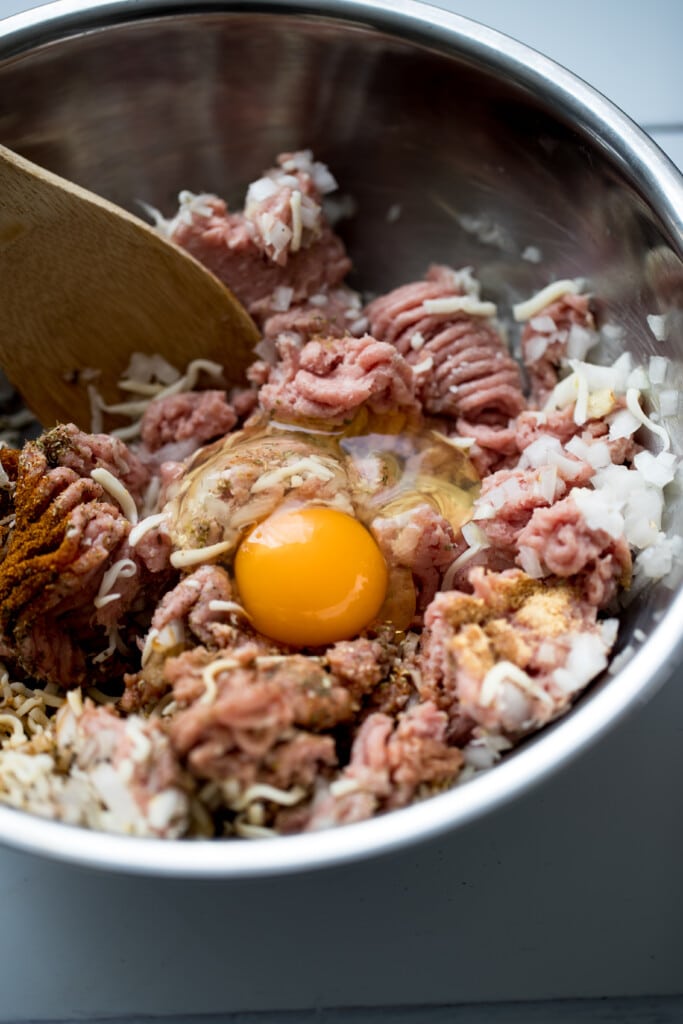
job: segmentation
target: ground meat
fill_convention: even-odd
[[[288,737],[276,743],[273,748],[264,755],[261,766],[253,777],[254,781],[263,781],[280,789],[287,790],[296,785],[309,791],[317,779],[327,777],[337,765],[337,757],[335,743],[332,736],[315,734],[304,730],[292,729]],[[253,762],[246,765],[243,757],[241,778],[254,771]],[[235,777],[240,778],[239,771]]]
[[[404,286],[372,302],[367,309],[370,332],[378,339],[393,344],[412,366],[423,368],[417,377],[417,395],[428,413],[504,426],[525,407],[520,371],[497,328],[488,318],[464,313],[428,313],[424,307],[425,301],[456,296],[460,293],[449,268],[432,267],[424,281]]]
[[[516,561],[516,548],[511,548],[506,550],[491,546],[475,549],[475,553],[467,552],[467,557],[459,564],[449,570],[442,586],[443,590],[457,590],[467,593],[471,593],[473,588],[469,581],[470,575],[475,569],[484,569],[490,572],[498,573],[517,568]],[[467,551],[463,541],[463,549]]]
[[[50,470],[42,446],[32,441],[20,453],[14,505],[15,523],[0,570],[0,627],[5,648],[11,651],[25,672],[66,687],[84,684],[96,674],[96,668],[88,667],[88,657],[105,647],[106,635],[91,629],[97,612],[94,603],[106,569],[128,551],[123,548],[131,525],[109,500],[100,485],[88,477],[80,478],[75,470],[60,466]]]
[[[296,153],[283,153],[277,159],[277,165],[264,173],[263,177],[248,187],[244,215],[250,225],[252,235],[263,252],[274,262],[284,266],[299,251],[308,248],[321,237],[326,224],[320,201],[322,192],[334,191],[336,184],[324,165],[312,163],[310,150]]]
[[[122,719],[108,707],[97,707],[87,701],[82,712],[75,714],[71,705],[65,704],[58,716],[57,729],[58,746],[62,758],[73,757],[72,768],[92,786],[103,808],[98,826],[112,831],[144,836],[173,837],[182,835],[188,826],[189,803],[183,776],[160,721],[133,716]]]
[[[261,387],[260,404],[267,412],[286,418],[320,418],[331,424],[348,420],[362,406],[379,413],[403,409],[414,412],[418,408],[414,394],[414,380],[412,370],[392,346],[377,341],[368,334],[360,338],[331,338],[309,342],[302,349],[285,335],[279,347],[280,360],[270,373],[268,381]]]
[[[432,791],[452,785],[463,763],[462,752],[446,744],[447,716],[429,701],[412,706],[399,715],[393,732],[386,745],[387,759],[393,786],[388,802],[389,807],[403,806],[411,801],[423,786]],[[362,774],[363,768],[356,757],[353,749],[348,773],[353,777],[358,772]]]
[[[612,639],[596,621],[595,606],[585,601],[579,592],[564,581],[535,581],[518,570],[494,573],[475,568],[470,576],[474,594],[452,591],[438,594],[427,610],[420,663],[421,673],[418,688],[423,700],[431,700],[448,714],[450,736],[467,734],[467,721],[512,738],[534,730],[563,712],[579,690],[605,666]]]
[[[275,826],[278,832],[286,834],[314,831],[363,821],[373,816],[378,811],[379,803],[377,799],[372,793],[354,788],[340,796],[335,795],[324,782],[318,785],[313,800],[282,811],[275,817]]]
[[[198,446],[225,434],[236,424],[237,418],[223,391],[208,390],[199,392],[186,392],[157,400],[150,403],[142,419],[141,432],[142,441],[151,452],[157,452],[162,446],[192,439],[192,452]]]
[[[602,419],[589,419],[586,423],[579,425],[574,421],[574,404],[560,410],[550,410],[546,412],[523,412],[514,423],[517,448],[522,452],[541,437],[554,436],[565,446],[573,437],[578,437],[588,445],[601,440],[607,445],[611,461],[618,464],[631,460],[641,448],[632,437],[609,440],[609,424]],[[614,411],[618,411],[624,404],[622,398],[615,398],[614,403]]]
[[[376,517],[370,526],[389,565],[408,568],[413,575],[419,594],[417,609],[423,611],[439,588],[444,572],[456,556],[458,542],[453,528],[448,520],[428,504],[421,504],[393,517]]]
[[[517,448],[521,452],[541,436],[551,435],[555,437],[564,445],[581,430],[574,421],[574,409],[573,405],[564,409],[545,412],[528,410],[521,413],[514,422]]]
[[[397,669],[389,678],[382,681],[373,690],[366,702],[366,707],[369,713],[378,712],[393,717],[406,708],[409,703],[414,703],[417,697],[417,692],[412,677],[408,672]]]
[[[327,227],[315,245],[292,256],[286,266],[270,261],[255,241],[242,214],[230,214],[222,201],[214,198],[208,201],[212,215],[205,217],[195,214],[190,224],[179,224],[171,238],[198,259],[233,291],[257,322],[263,321],[278,311],[278,289],[291,289],[293,301],[300,303],[325,288],[339,285],[350,269],[350,263],[340,239]]]
[[[0,447],[0,562],[5,558],[6,546],[14,528],[14,495],[19,468],[19,461],[20,451],[13,449]]]
[[[341,284],[351,265],[341,241],[327,223],[320,211],[318,191],[309,171],[283,171],[282,162],[292,155],[280,159],[281,166],[264,175],[272,182],[273,191],[262,200],[248,197],[245,213],[229,213],[225,203],[215,197],[202,197],[201,205],[187,217],[176,218],[171,239],[186,249],[234,291],[236,295],[258,321],[278,312],[285,289],[289,301],[295,304],[303,303],[311,296]],[[300,235],[294,222],[294,193],[299,195],[303,207],[301,221],[309,219],[313,227],[304,225]]]
[[[120,472],[132,487],[130,493],[139,503],[146,472],[133,454],[128,457],[125,445],[114,438],[84,435],[70,427],[56,428],[38,442],[29,442],[17,457],[14,502],[14,526],[7,540],[4,560],[0,566],[1,626],[5,655],[14,658],[25,672],[67,688],[112,680],[121,675],[135,656],[135,644],[130,642],[144,627],[168,576],[162,570],[151,576],[145,563],[128,543],[131,524],[107,490],[88,474],[98,468]],[[70,464],[50,467],[58,458]]]
[[[292,784],[309,785],[312,780],[310,759],[305,760],[306,769],[285,780],[280,762],[281,746],[302,735],[326,732],[338,724],[352,719],[359,706],[348,688],[342,685],[316,661],[301,655],[263,657],[252,644],[228,653],[227,659],[221,652],[213,654],[200,647],[167,661],[165,671],[180,709],[171,718],[169,732],[174,748],[193,774],[202,778],[217,779],[234,778],[247,785],[257,780],[275,785]],[[333,737],[322,737],[325,741],[308,746],[316,752],[316,759],[331,764],[336,760]],[[293,772],[298,761],[289,759],[286,772]],[[304,739],[298,739],[299,748],[307,747]],[[206,670],[212,673],[208,690]]]
[[[173,622],[186,624],[194,637],[201,643],[214,647],[223,646],[226,630],[233,628],[228,624],[229,612],[212,610],[211,605],[214,601],[234,603],[230,579],[227,572],[219,566],[203,565],[180,581],[174,589],[166,593],[156,609],[151,624],[151,629],[159,633]]]
[[[531,551],[538,557],[543,573],[573,579],[590,603],[598,607],[606,607],[621,587],[629,586],[631,573],[631,556],[629,547],[624,537],[614,538],[604,530],[589,527],[571,495],[551,508],[537,509],[517,538],[518,549]]]
[[[532,399],[536,405],[542,406],[556,385],[560,371],[565,360],[570,335],[580,339],[580,358],[584,357],[585,353],[598,339],[593,316],[589,308],[588,296],[568,292],[542,309],[525,324],[522,336],[522,356],[530,379]]]
[[[474,443],[467,451],[479,476],[483,478],[499,469],[512,468],[519,454],[515,421],[511,421],[507,426],[493,426],[483,423],[475,424],[460,416],[456,425],[458,436],[473,439]]]
[[[229,575],[221,566],[204,565],[182,579],[170,590],[165,593],[155,610],[148,633],[143,644],[143,667],[141,671],[127,676],[125,680],[126,689],[121,700],[122,709],[128,711],[149,708],[170,690],[171,685],[164,671],[166,659],[182,652],[184,648],[199,643],[214,651],[220,649],[224,657],[230,650],[243,648],[245,644],[252,644],[262,654],[280,653],[278,646],[254,633],[243,611],[235,600]],[[215,601],[232,606],[228,609],[211,607]]]
[[[93,469],[100,468],[107,470],[123,484],[133,498],[139,511],[150,479],[150,472],[141,459],[128,448],[124,442],[113,436],[104,434],[86,434],[72,424],[60,424],[44,434],[35,442],[38,449],[44,453],[47,470],[61,466],[72,470],[80,477],[89,477]]]
[[[549,506],[560,496],[566,493],[566,485],[560,477],[550,472],[543,476],[542,471],[532,469],[501,470],[485,478],[482,482],[481,494],[474,506],[474,518],[493,547],[505,554],[515,553],[519,532],[525,527],[535,509]]]
[[[257,387],[250,387],[236,389],[231,392],[230,401],[240,423],[244,422],[257,409],[258,403],[258,394]]]
[[[538,472],[531,470],[502,470],[484,479],[480,498],[475,505],[474,515],[479,527],[483,530],[491,544],[500,550],[515,549],[518,534],[527,523],[535,508],[548,506],[555,500],[557,485],[553,486],[550,494],[545,494]],[[482,516],[486,507],[487,517]],[[560,480],[559,485],[564,488]]]
[[[297,342],[302,344],[315,338],[343,337],[348,334],[362,334],[367,326],[367,320],[362,314],[361,302],[358,293],[346,287],[342,287],[319,293],[310,297],[306,302],[270,316],[263,325],[263,334],[266,339],[273,340],[283,333],[295,335]]]
[[[144,565],[149,572],[155,574],[170,570],[170,556],[173,549],[172,540],[166,523],[162,522],[156,526],[147,530],[137,542],[135,546],[135,558]]]
[[[337,642],[325,652],[325,662],[333,674],[347,689],[352,698],[358,701],[373,690],[385,677],[396,655],[396,650],[394,644],[383,640],[360,637],[354,640]]]
[[[340,785],[336,790],[327,790],[313,804],[304,827],[310,831],[345,822],[363,820],[380,810],[401,807],[412,801],[418,793],[432,792],[452,784],[463,765],[462,751],[446,743],[447,716],[430,701],[413,706],[395,719],[380,713],[373,713],[363,722],[354,739],[349,766],[342,773]]]
[[[159,588],[165,586],[165,579],[152,580],[145,570],[145,566],[137,558],[126,538],[116,550],[106,574],[102,577],[98,593],[94,600],[95,611],[91,622],[104,628],[109,636],[115,638],[116,632],[125,627],[127,614],[130,610],[145,611],[145,615],[158,599]]]
[[[491,545],[491,553],[513,558],[518,555],[518,537],[529,521],[535,509],[548,507],[564,497],[572,487],[586,487],[595,473],[595,467],[562,446],[556,436],[537,432],[532,442],[525,447],[515,469],[498,470],[483,479],[480,496],[475,503],[473,514],[475,520]],[[590,454],[590,448],[584,445],[579,451],[586,455]],[[609,452],[606,447],[602,456],[609,463]],[[531,572],[527,565],[521,562],[523,568]]]
[[[378,655],[376,647],[366,661],[369,672],[358,671],[353,678],[343,679],[357,697],[362,697],[362,706],[359,716],[359,722],[372,713],[379,712],[394,717],[410,703],[416,703],[417,695],[413,680],[415,670],[415,654],[420,635],[413,631],[397,635],[392,627],[387,627],[379,641],[363,641],[381,645],[382,655]],[[356,685],[356,679],[362,680],[362,689]],[[371,670],[371,657],[375,664],[375,669]],[[335,665],[334,670],[338,676],[340,671]]]

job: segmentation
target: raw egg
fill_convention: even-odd
[[[234,571],[242,603],[256,630],[273,639],[296,646],[316,646],[354,637],[376,617],[385,599],[388,575],[383,555],[370,532],[351,515],[330,507],[305,506],[277,512],[254,527],[241,543],[235,558]]]

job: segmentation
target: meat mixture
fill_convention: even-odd
[[[652,378],[628,356],[600,357],[611,328],[596,322],[595,304],[581,281],[555,281],[507,311],[482,296],[474,269],[437,265],[369,302],[345,283],[352,264],[324,209],[335,178],[307,152],[288,153],[249,187],[243,211],[233,212],[217,196],[181,194],[178,214],[157,228],[200,260],[241,299],[263,334],[243,389],[224,390],[219,365],[198,361],[178,370],[159,357],[135,356],[122,382],[122,403],[107,408],[92,384],[93,433],[63,423],[18,448],[0,448],[0,801],[33,812],[90,828],[157,837],[266,837],[356,822],[437,794],[494,765],[508,749],[567,711],[584,688],[606,668],[616,641],[620,603],[669,572],[683,544],[663,531],[664,490],[678,469],[652,384],[664,381],[663,359],[654,357]]]

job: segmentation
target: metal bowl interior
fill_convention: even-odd
[[[383,2],[156,3],[152,1],[83,4],[64,1],[0,23],[0,143],[135,211],[139,199],[171,212],[178,190],[213,191],[238,202],[245,187],[281,151],[309,147],[329,165],[357,211],[341,227],[355,264],[354,283],[373,293],[421,275],[430,262],[476,266],[487,295],[506,308],[554,278],[583,276],[604,305],[604,317],[625,327],[629,348],[639,362],[660,353],[673,359],[674,387],[681,384],[683,273],[683,180],[666,158],[623,114],[570,73],[516,42],[461,18],[407,0],[398,10]],[[323,833],[257,842],[163,842],[89,833],[0,807],[0,841],[45,854],[104,868],[192,876],[245,876],[301,870],[386,851],[492,812],[593,742],[628,710],[646,699],[666,677],[682,646],[683,596],[672,583],[658,585],[625,609],[619,645],[623,648],[643,633],[648,637],[618,674],[598,680],[569,716],[526,743],[493,771],[436,798],[372,821]],[[647,314],[669,312],[669,338],[658,343],[647,326]],[[683,532],[682,502],[674,495],[668,511],[670,531]],[[542,252],[542,262],[531,262],[522,255],[531,245]],[[675,448],[681,450],[681,425],[672,424]]]

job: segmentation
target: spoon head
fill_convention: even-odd
[[[95,387],[107,404],[120,399],[117,384],[134,353],[160,354],[181,372],[192,359],[208,359],[224,367],[224,386],[242,385],[260,333],[236,297],[198,262],[131,214],[0,147],[0,365],[45,428],[66,420],[90,430],[93,416],[88,386]]]

